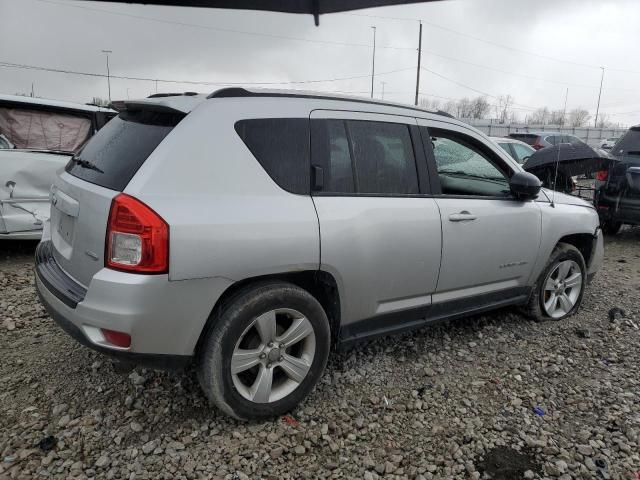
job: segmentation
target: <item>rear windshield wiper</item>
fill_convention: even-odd
[[[105,172],[91,162],[90,161],[77,158],[72,158],[72,162],[80,166],[80,167],[89,169],[94,170],[100,173],[104,173]]]

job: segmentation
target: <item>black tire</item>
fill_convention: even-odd
[[[607,235],[615,235],[619,233],[622,227],[622,222],[612,220],[608,220],[604,222],[603,222],[601,226],[603,233]]]
[[[240,420],[264,419],[282,415],[296,407],[312,390],[323,374],[329,354],[331,337],[329,323],[325,312],[319,302],[307,291],[292,284],[281,282],[267,282],[253,285],[239,291],[213,312],[210,327],[201,344],[198,354],[198,376],[201,387],[210,401],[222,411]],[[293,309],[303,314],[312,325],[315,338],[315,353],[307,374],[293,391],[279,400],[268,403],[258,403],[245,398],[234,385],[231,370],[231,360],[236,344],[256,317],[278,308]]]
[[[554,249],[546,265],[535,284],[530,296],[527,304],[524,309],[524,313],[535,321],[554,320],[561,320],[574,315],[579,308],[581,304],[587,280],[587,269],[585,261],[580,251],[572,245],[564,243],[559,243]],[[556,267],[561,262],[566,260],[574,260],[578,265],[581,271],[582,277],[581,291],[573,308],[567,313],[561,317],[557,318],[553,318],[546,313],[544,307],[544,290],[545,282],[548,276]]]

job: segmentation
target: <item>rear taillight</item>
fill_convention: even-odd
[[[113,269],[139,273],[155,274],[168,273],[169,229],[167,223],[155,212],[145,204],[135,198],[125,194],[119,194],[113,199],[107,224],[105,266]]]
[[[603,170],[596,172],[595,176],[596,180],[601,181],[606,181],[608,177],[608,170]]]

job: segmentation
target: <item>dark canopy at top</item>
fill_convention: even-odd
[[[256,10],[303,14],[313,14],[317,26],[319,22],[319,14],[334,13],[376,7],[430,2],[439,0],[94,0],[98,1],[107,1],[121,3],[133,3],[172,6],[199,7],[233,9]]]

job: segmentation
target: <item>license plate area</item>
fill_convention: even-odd
[[[60,239],[64,241],[68,246],[72,245],[73,239],[74,227],[75,221],[74,217],[72,217],[58,210],[59,219],[57,229]]]

